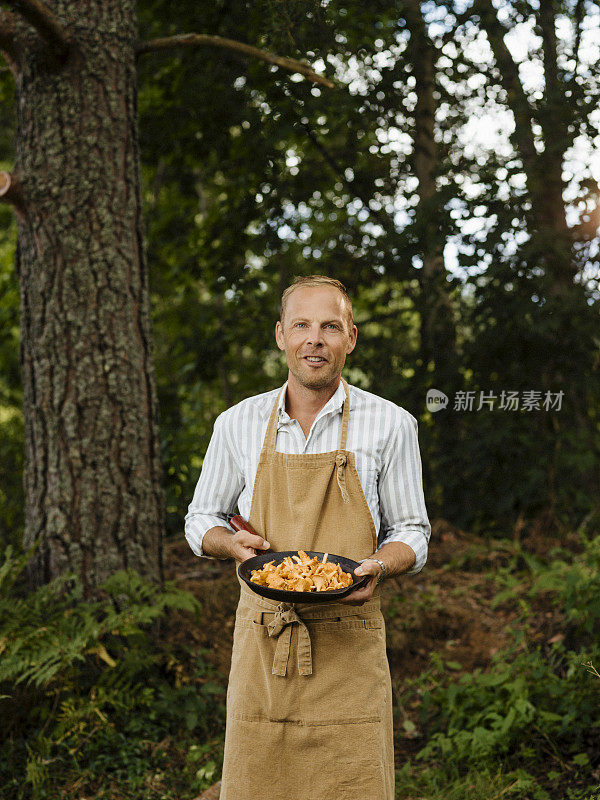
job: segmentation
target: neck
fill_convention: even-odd
[[[335,393],[341,381],[341,376],[338,376],[332,383],[325,387],[317,389],[310,388],[305,386],[298,381],[294,375],[290,372],[288,376],[285,404],[286,411],[292,419],[311,417],[314,418],[323,407]]]

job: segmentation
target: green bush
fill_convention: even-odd
[[[545,592],[550,593],[554,603],[564,609],[567,626],[566,631],[569,641],[575,646],[580,642],[593,641],[597,635],[600,623],[600,536],[585,542],[583,552],[575,555],[559,553],[548,567],[540,571],[533,584],[530,594],[535,597]]]
[[[426,699],[425,710],[435,715],[434,731],[420,755],[424,758],[437,753],[442,757],[469,764],[491,764],[510,755],[515,763],[536,761],[548,749],[563,761],[572,761],[590,751],[589,761],[600,737],[600,681],[595,680],[583,667],[583,658],[590,658],[591,650],[584,654],[567,651],[557,643],[548,654],[539,648],[519,654],[509,661],[505,655],[496,661],[492,670],[484,673],[479,670],[463,676],[456,682],[433,690]]]
[[[28,555],[15,557],[9,547],[0,574],[0,714],[6,722],[0,732],[0,796],[9,800],[56,798],[60,787],[82,784],[95,791],[108,783],[120,787],[118,797],[156,797],[155,784],[176,758],[180,763],[180,779],[169,778],[167,791],[177,791],[182,781],[202,789],[202,764],[188,764],[190,747],[202,743],[205,763],[214,761],[223,727],[223,691],[202,659],[187,646],[172,646],[160,631],[186,623],[185,615],[198,614],[198,603],[192,595],[168,585],[162,588],[146,583],[133,571],[116,573],[103,586],[100,600],[83,601],[80,583],[72,576],[64,577],[21,597],[15,587]]]
[[[525,559],[526,574],[514,579],[520,587],[520,617],[513,627],[513,642],[510,648],[495,655],[492,667],[485,672],[479,669],[455,679],[445,671],[443,661],[435,658],[429,675],[421,677],[422,725],[427,734],[427,742],[417,756],[423,765],[442,764],[446,779],[457,781],[461,775],[485,772],[493,776],[502,771],[507,780],[516,775],[512,793],[525,797],[589,797],[590,783],[600,762],[600,680],[587,665],[600,663],[600,644],[597,639],[600,610],[600,536],[584,544],[583,553],[555,552],[547,565],[535,559]],[[556,606],[562,626],[561,634],[547,637],[529,633],[539,627],[536,617],[542,598],[544,610]],[[535,791],[524,788],[532,774],[538,784]],[[562,793],[556,794],[551,791],[552,784],[558,784]]]

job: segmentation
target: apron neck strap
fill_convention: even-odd
[[[280,399],[282,394],[285,390],[283,386],[278,394],[269,419],[264,441],[264,450],[269,453],[275,452],[275,447],[277,432],[278,411]]]
[[[349,388],[347,382],[341,377],[342,384],[343,384],[346,396],[343,407],[342,427],[341,432],[339,450],[346,450],[348,428],[349,426],[349,408],[350,404],[349,395]]]
[[[264,449],[268,452],[274,452],[276,440],[279,402],[284,388],[282,387],[273,406],[265,435],[264,444]],[[349,390],[347,382],[342,378],[340,378],[344,387],[346,398],[343,407],[342,425],[340,439],[339,450],[346,450],[347,437],[349,422]]]

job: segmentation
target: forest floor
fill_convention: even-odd
[[[382,586],[382,607],[386,620],[387,648],[394,693],[396,762],[397,768],[423,747],[423,737],[419,729],[418,696],[410,690],[411,683],[440,660],[459,677],[478,668],[485,670],[491,667],[494,654],[510,644],[510,626],[519,619],[518,593],[509,593],[505,600],[498,602],[499,584],[498,577],[514,560],[518,549],[543,558],[555,547],[570,544],[549,537],[543,525],[529,530],[519,543],[521,532],[517,527],[513,539],[487,539],[467,534],[442,519],[432,522],[432,533],[429,560],[422,573],[389,579]],[[214,669],[214,680],[226,682],[229,669],[234,618],[239,590],[232,562],[195,559],[185,540],[168,544],[166,556],[167,577],[194,594],[202,605],[203,626],[191,629],[170,631],[175,643],[178,637],[197,646]],[[543,643],[557,641],[565,622],[558,609],[541,598],[527,639]],[[207,800],[218,798],[218,785],[198,797]]]

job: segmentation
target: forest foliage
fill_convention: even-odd
[[[287,370],[272,336],[281,292],[296,274],[326,273],[344,281],[353,297],[360,338],[345,373],[349,381],[401,404],[418,419],[427,509],[479,534],[511,537],[515,522],[538,518],[558,536],[581,530],[582,552],[560,551],[542,564],[517,553],[511,569],[499,575],[498,604],[515,597],[522,611],[511,648],[497,654],[493,669],[455,677],[452,665],[435,661],[413,686],[423,717],[412,722],[428,741],[398,775],[399,791],[418,790],[430,799],[496,796],[592,800],[599,748],[598,686],[582,664],[598,662],[598,542],[597,537],[600,445],[599,217],[600,65],[596,57],[600,14],[597,3],[566,0],[545,3],[379,2],[295,0],[198,4],[145,0],[138,5],[141,38],[193,31],[237,39],[277,53],[307,60],[336,83],[331,91],[227,51],[207,47],[144,55],[139,62],[140,136],[168,534],[178,537],[217,414],[240,399],[282,384]],[[0,574],[0,711],[10,711],[11,724],[3,730],[0,788],[9,799],[56,797],[57,775],[70,793],[98,789],[101,776],[111,772],[117,797],[191,797],[218,776],[224,700],[223,676],[215,676],[203,655],[168,644],[164,634],[177,616],[203,624],[194,600],[172,587],[152,588],[132,574],[114,575],[97,602],[83,604],[73,575],[27,595],[23,582],[23,430],[19,359],[19,288],[15,265],[16,227],[11,209],[0,202],[0,540],[6,558]],[[0,68],[0,169],[10,169],[15,147],[14,89],[9,71]],[[564,637],[543,648],[526,640],[540,597],[565,609]],[[432,414],[424,399],[431,388],[448,395],[448,408]],[[502,392],[520,395],[519,409],[500,409]],[[474,398],[472,410],[454,408],[460,392]],[[523,408],[526,392],[538,393],[539,408]],[[562,399],[560,408],[543,408],[547,392]],[[165,778],[175,762],[178,779]]]
[[[341,277],[354,296],[360,341],[349,362],[348,379],[406,406],[419,420],[429,512],[482,531],[549,511],[559,525],[579,525],[597,495],[598,423],[598,308],[597,183],[583,153],[593,153],[598,137],[598,67],[592,49],[584,56],[598,16],[593,11],[578,23],[574,3],[557,6],[555,65],[530,4],[516,3],[493,24],[476,16],[459,26],[441,4],[330,3],[326,12],[316,3],[254,5],[249,16],[224,13],[221,5],[187,23],[237,38],[249,24],[259,24],[261,45],[307,57],[339,83],[333,91],[310,86],[306,81],[280,80],[258,63],[240,73],[237,58],[182,52],[178,63],[161,55],[141,65],[153,89],[141,98],[142,144],[145,154],[150,254],[155,290],[155,325],[170,528],[178,529],[181,507],[191,495],[215,415],[239,399],[283,382],[286,370],[272,338],[280,291],[294,275],[321,272]],[[433,190],[425,197],[417,176],[419,149],[427,146],[418,91],[425,91],[419,52],[409,46],[419,27],[407,11],[422,8],[435,57]],[[551,93],[542,79],[523,81],[530,134],[525,144],[520,108],[512,99],[519,87],[506,85],[506,68],[486,41],[519,27],[528,51],[521,59],[556,81]],[[565,393],[560,412],[498,410],[501,391]],[[459,391],[496,395],[495,410],[454,411],[453,400]],[[564,175],[562,190],[540,210],[551,190],[547,156],[552,149]],[[426,410],[425,395],[431,387],[447,393],[451,407],[435,416]],[[424,260],[442,252],[434,277],[423,277]],[[217,109],[200,101],[213,90],[220,96]],[[171,124],[179,133],[166,141],[163,132]],[[429,307],[431,296],[438,298],[438,311]],[[516,75],[526,72],[514,56]],[[552,120],[563,120],[568,136]]]
[[[140,4],[141,37],[193,30],[252,42],[265,49],[307,59],[337,83],[326,90],[233,53],[207,47],[141,56],[139,64],[139,106],[146,224],[169,533],[178,535],[217,413],[244,397],[273,387],[285,380],[285,366],[272,336],[281,291],[294,275],[321,272],[341,278],[353,294],[360,341],[348,364],[347,379],[405,406],[418,419],[429,513],[484,532],[548,512],[556,525],[577,526],[596,504],[599,454],[598,221],[597,149],[599,136],[597,38],[598,10],[592,3],[552,3],[553,26],[528,3],[509,3],[496,15],[484,14],[485,1],[475,4],[480,11],[461,17],[453,3],[290,2],[214,3],[210,8],[154,2]],[[0,207],[0,255],[2,492],[0,510],[5,537],[18,544],[22,439],[18,353],[18,287],[14,264],[15,229],[9,207]],[[14,143],[12,76],[0,72],[2,125],[0,165],[9,167]],[[448,408],[434,415],[425,407],[426,392],[434,387],[449,396]],[[501,410],[502,392],[520,394],[519,410]],[[455,410],[460,393],[473,392],[473,410]],[[523,410],[525,392],[537,392],[538,408]],[[543,399],[560,394],[561,409],[544,410]],[[562,185],[552,188],[557,167]]]

